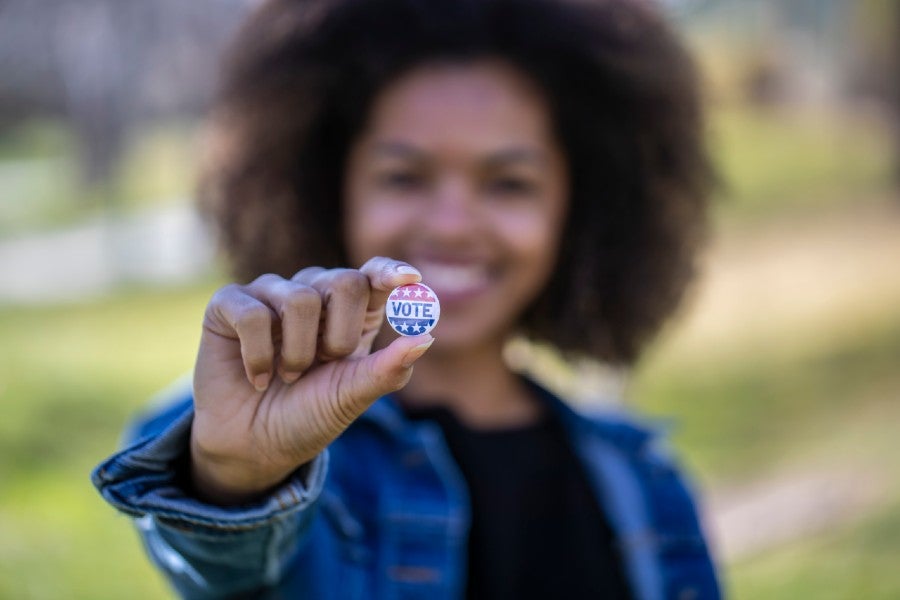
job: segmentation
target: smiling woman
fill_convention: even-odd
[[[149,550],[185,596],[212,597],[272,592],[308,597],[628,598],[718,597],[716,579],[689,492],[652,432],[623,415],[594,417],[578,413],[535,383],[518,376],[503,360],[503,346],[520,331],[572,353],[629,365],[676,306],[688,280],[703,225],[709,171],[700,138],[700,112],[691,61],[651,5],[631,0],[589,3],[542,0],[274,0],[264,4],[239,37],[212,127],[212,151],[202,201],[216,218],[241,283],[219,289],[207,306],[191,392],[136,427],[136,444],[98,467],[93,479],[109,502],[141,519]]]
[[[402,77],[381,93],[371,113],[369,124],[351,150],[347,168],[345,191],[345,236],[350,264],[361,264],[372,255],[394,256],[416,266],[443,302],[443,321],[434,334],[441,337],[440,353],[493,340],[502,344],[526,307],[539,295],[556,263],[569,196],[566,163],[549,121],[545,102],[524,76],[503,63],[479,62],[468,64],[447,64],[422,67]]]
[[[546,252],[560,254],[550,283],[528,307],[519,324],[521,332],[565,350],[623,364],[632,363],[676,307],[694,271],[694,257],[706,233],[706,201],[712,178],[704,146],[701,107],[693,61],[649,1],[608,0],[595,3],[516,0],[464,0],[375,2],[316,0],[308,2],[267,2],[246,25],[236,41],[209,130],[210,145],[200,191],[201,203],[217,222],[236,276],[246,282],[271,271],[288,277],[304,265],[359,266],[363,257],[349,257],[346,233],[347,169],[364,133],[385,113],[382,91],[396,95],[409,87],[414,70],[443,81],[403,110],[437,112],[429,103],[461,100],[456,119],[489,108],[500,120],[492,129],[495,135],[522,112],[505,113],[510,101],[543,111],[529,132],[516,133],[507,143],[521,143],[525,134],[562,155],[568,207],[564,214],[560,248],[547,246]],[[373,158],[413,161],[407,140],[382,140]],[[382,172],[382,186],[416,187],[425,172]],[[522,178],[491,180],[498,197],[515,196],[534,183]],[[459,80],[459,66],[481,64],[476,89]],[[424,113],[409,112],[409,127],[421,127]],[[483,71],[499,71],[502,80],[490,86]],[[522,152],[525,148],[491,148],[490,152]],[[521,163],[557,160],[550,154]],[[433,125],[449,131],[442,117]]]

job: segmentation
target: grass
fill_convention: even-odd
[[[715,356],[716,349],[712,348],[707,357],[671,358],[652,365],[635,382],[632,394],[643,410],[660,415],[679,415],[673,433],[675,441],[687,450],[698,471],[718,480],[742,478],[784,456],[800,437],[809,441],[821,431],[819,419],[838,415],[850,418],[860,407],[855,402],[865,398],[877,398],[893,393],[900,398],[900,372],[897,368],[897,358],[900,354],[900,313],[900,308],[893,313],[844,331],[839,336],[818,338],[805,345],[784,345],[773,339],[768,350],[750,349],[745,352],[732,352],[725,358]]]
[[[780,474],[805,471],[836,473],[859,470],[872,476],[878,487],[877,502],[826,531],[804,537],[725,566],[722,575],[732,598],[771,599],[818,598],[829,600],[860,598],[889,600],[900,595],[900,573],[895,567],[900,555],[900,456],[896,451],[897,424],[900,420],[900,371],[897,367],[900,354],[900,306],[893,304],[867,314],[860,312],[832,322],[827,330],[813,334],[787,329],[739,342],[740,336],[731,336],[731,347],[713,347],[685,356],[676,344],[661,350],[644,365],[630,391],[636,403],[650,415],[677,416],[671,435],[690,471],[708,487],[731,486]]]
[[[852,527],[839,529],[793,543],[738,565],[731,572],[731,586],[735,598],[753,598],[778,599],[813,598],[820,600],[844,600],[860,598],[885,600],[900,597],[900,579],[896,568],[900,555],[900,502]]]
[[[202,285],[188,291],[128,292],[98,303],[42,309],[6,309],[0,312],[0,394],[4,407],[4,419],[0,420],[0,498],[0,598],[157,598],[166,596],[161,578],[147,562],[126,519],[119,516],[101,500],[87,479],[91,468],[114,449],[123,424],[159,388],[190,369],[199,336],[199,320],[213,285]]]

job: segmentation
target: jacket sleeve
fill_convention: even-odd
[[[138,422],[127,435],[125,448],[98,465],[92,474],[92,481],[104,498],[117,509],[134,517],[145,546],[153,561],[163,570],[179,593],[186,598],[223,598],[276,587],[283,571],[301,540],[309,530],[317,500],[322,490],[327,469],[327,452],[297,470],[282,486],[269,496],[254,503],[235,507],[221,507],[202,503],[185,490],[180,465],[186,464],[193,413],[193,399],[189,395]]]

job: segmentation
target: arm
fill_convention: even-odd
[[[104,498],[120,510],[134,517],[145,546],[152,559],[164,572],[181,595],[187,598],[221,598],[277,585],[285,566],[308,531],[327,468],[327,454],[323,453],[297,471],[271,494],[243,506],[225,507],[202,503],[191,496],[185,469],[193,414],[192,400],[189,395],[139,423],[132,432],[126,448],[96,467],[92,479]]]
[[[289,280],[267,274],[245,286],[232,284],[219,290],[207,305],[191,393],[179,403],[144,421],[132,434],[135,442],[97,467],[92,478],[105,499],[122,511],[138,518],[147,549],[183,595],[197,598],[219,597],[276,585],[298,542],[308,530],[325,475],[326,448],[380,396],[404,387],[412,372],[412,365],[434,341],[428,334],[398,338],[374,353],[370,349],[383,321],[384,305],[391,288],[420,279],[418,272],[407,264],[376,256],[358,270],[306,268]]]

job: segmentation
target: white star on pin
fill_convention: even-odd
[[[415,297],[421,297],[422,293],[422,291],[418,289],[416,289],[415,292]]]

